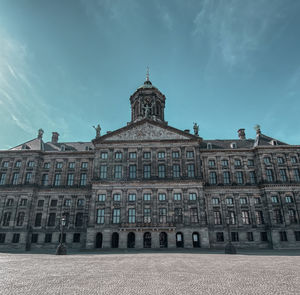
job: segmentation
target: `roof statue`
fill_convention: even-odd
[[[193,127],[194,131],[194,135],[198,136],[199,134],[199,125],[196,123],[192,123],[195,125]]]
[[[44,132],[42,128],[41,127],[38,131],[38,138],[37,136],[38,139],[42,139],[43,135]]]
[[[94,138],[99,138],[100,136],[101,128],[99,124],[95,127],[94,125],[93,127],[96,131],[96,137]]]

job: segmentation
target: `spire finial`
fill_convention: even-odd
[[[149,67],[147,66],[146,79],[146,81],[149,81]]]

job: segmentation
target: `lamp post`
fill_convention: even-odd
[[[66,224],[66,218],[64,214],[61,219],[61,228],[60,239],[59,244],[56,251],[56,255],[66,255],[67,253],[67,249],[63,242],[63,233],[64,227]]]
[[[230,226],[230,216],[229,213],[226,219],[227,228],[228,234],[228,242],[225,246],[225,254],[236,254],[236,250],[235,246],[231,243]]]

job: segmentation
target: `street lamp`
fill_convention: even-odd
[[[59,244],[56,251],[56,255],[66,255],[67,253],[67,249],[63,242],[63,231],[64,227],[66,224],[66,217],[64,214],[61,219],[61,228],[60,239]]]
[[[236,254],[236,250],[235,246],[231,243],[230,226],[230,216],[229,213],[226,219],[226,222],[228,234],[228,242],[225,246],[225,254]]]

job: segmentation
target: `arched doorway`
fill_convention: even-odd
[[[167,233],[163,232],[161,232],[159,236],[160,246],[160,248],[168,248],[168,238]]]
[[[103,237],[101,232],[99,232],[98,234],[97,232],[96,239],[96,245],[95,243],[96,248],[102,248],[102,243]]]
[[[128,233],[127,242],[127,248],[135,248],[135,234],[133,232],[129,232],[131,233]]]
[[[199,248],[200,246],[200,239],[199,234],[198,232],[194,232],[192,235],[193,247],[195,248]]]
[[[144,235],[143,244],[144,244],[144,248],[151,248],[151,234],[150,232],[146,232]]]
[[[118,248],[119,244],[119,234],[116,232],[115,231],[112,235],[111,246],[113,248]]]
[[[183,234],[181,232],[177,232],[179,233],[176,233],[176,247],[179,248],[183,248],[184,246],[184,241]]]

